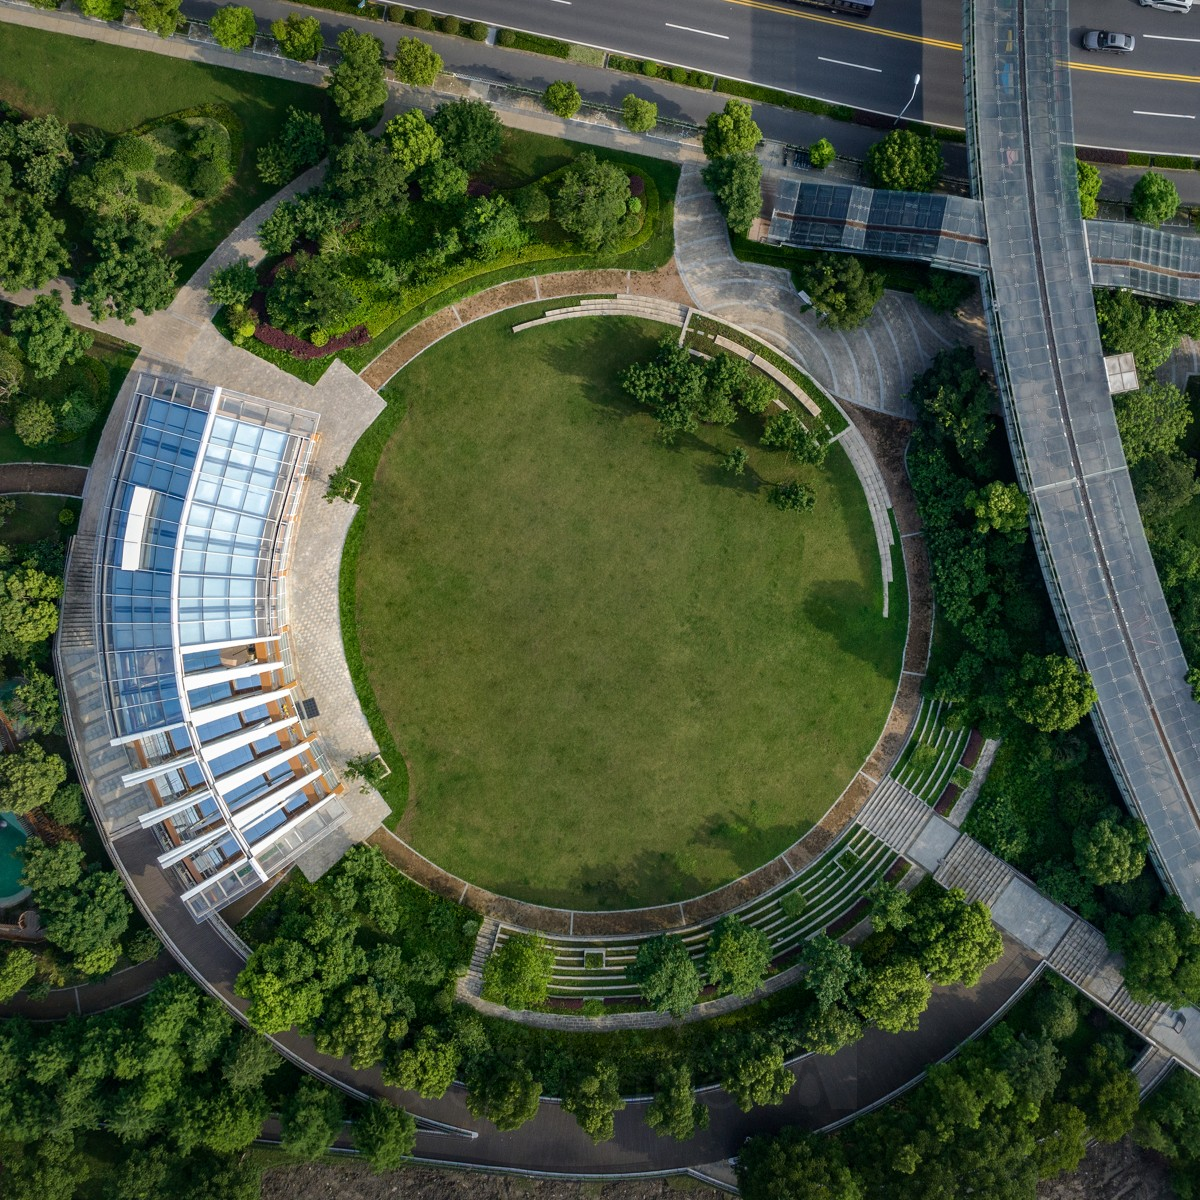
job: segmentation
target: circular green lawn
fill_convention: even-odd
[[[650,357],[665,327],[626,318],[571,319],[513,335],[509,328],[528,311],[481,321],[435,345],[403,371],[384,394],[407,410],[379,461],[361,544],[357,581],[357,618],[362,655],[381,711],[409,764],[413,788],[399,830],[414,847],[444,868],[499,893],[554,905],[611,909],[680,899],[711,889],[770,859],[810,828],[848,783],[882,731],[900,669],[907,611],[901,585],[893,585],[890,618],[883,618],[879,561],[865,497],[843,452],[835,445],[824,468],[801,470],[819,496],[811,514],[784,513],[769,505],[756,467],[770,480],[787,474],[778,453],[751,449],[751,470],[734,480],[718,467],[738,432],[706,429],[670,450],[654,442],[655,422],[623,397],[617,376],[629,362]]]

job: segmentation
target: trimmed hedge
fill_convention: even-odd
[[[623,72],[664,79],[670,82],[712,91],[715,78],[709,74],[680,67],[663,65],[651,60],[646,60],[615,55],[608,55],[607,66]]]
[[[360,10],[355,0],[296,0],[297,4],[307,7],[313,7],[355,16],[365,17],[374,20],[384,20],[386,12],[385,7],[369,4]]]

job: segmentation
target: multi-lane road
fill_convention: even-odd
[[[917,74],[922,78],[909,113],[916,118],[959,127],[963,122],[961,10],[943,0],[877,0],[875,14],[865,22],[791,0],[438,0],[438,6],[466,18],[537,32],[632,55],[649,57],[876,111],[896,114],[908,100]],[[1195,13],[1177,15],[1141,7],[1136,0],[1087,0],[1076,5],[1071,54],[1076,138],[1078,144],[1200,154],[1200,2]],[[1089,54],[1081,48],[1082,33],[1092,27],[1134,33],[1138,45],[1131,55]]]

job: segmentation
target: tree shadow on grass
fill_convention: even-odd
[[[680,861],[680,855],[668,852],[642,851],[625,862],[584,868],[574,877],[568,889],[571,899],[565,902],[579,908],[605,910],[631,908],[678,902],[707,891],[708,887]]]
[[[753,802],[747,811],[728,811],[713,813],[705,821],[699,835],[692,840],[694,844],[721,851],[731,858],[739,875],[745,874],[771,861],[812,828],[813,822],[806,819],[764,827],[759,825]]]
[[[872,616],[877,601],[874,591],[854,582],[845,580],[833,580],[813,583],[803,605],[805,617],[815,628],[833,637],[842,652],[878,669],[875,639],[863,636],[862,620]]]

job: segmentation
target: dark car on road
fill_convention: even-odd
[[[1082,41],[1083,49],[1090,51],[1105,51],[1121,53],[1128,53],[1133,51],[1135,46],[1135,37],[1130,34],[1115,32],[1093,30],[1085,33]]]

